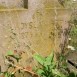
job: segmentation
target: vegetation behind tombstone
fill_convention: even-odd
[[[68,38],[66,39],[67,43],[69,45],[73,46],[73,47],[75,47],[75,49],[77,49],[77,39],[76,39],[77,38],[77,1],[76,0],[58,0],[62,7],[62,6],[67,9],[71,12],[70,20],[68,22],[69,24],[68,30],[67,33],[68,33]],[[68,39],[71,38],[71,40]],[[66,42],[65,42],[66,43]],[[66,45],[66,44],[65,45]]]
[[[77,1],[75,0],[58,0],[62,7],[68,9],[71,13],[70,20],[68,22],[69,26],[67,30],[67,34],[68,33],[65,37],[67,37],[67,39],[65,41],[63,48],[64,53],[68,53],[65,55],[70,58],[68,59],[70,59],[76,63],[77,63],[77,56],[76,58],[77,52],[76,54],[77,50],[76,52],[77,48]],[[77,70],[73,70],[76,71],[77,71]],[[71,66],[70,68],[72,68]],[[69,48],[69,49],[68,50],[68,48]],[[62,53],[62,55],[63,55],[63,54]],[[70,55],[72,56],[69,56]]]

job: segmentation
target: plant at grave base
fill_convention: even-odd
[[[11,73],[10,74],[7,70],[6,72],[2,72],[0,73],[0,77],[15,77],[15,75]]]
[[[32,75],[37,75],[33,72],[32,67],[28,66],[24,67],[20,65],[19,64],[20,58],[21,60],[21,55],[17,53],[15,52],[17,51],[11,52],[13,51],[8,51],[7,55],[3,58],[5,58],[5,63],[6,63],[8,67],[6,71],[4,72],[0,72],[0,77],[16,77],[16,75],[14,74],[18,73],[22,74],[26,72]]]
[[[54,60],[54,54],[51,54],[47,57],[42,57],[41,55],[37,54],[36,54],[33,56],[36,61],[41,65],[39,66],[37,66],[35,70],[35,72],[39,75],[37,76],[44,77],[77,77],[77,74],[73,72],[70,72],[65,74],[64,71],[61,71],[61,68],[65,70],[67,69],[67,67],[66,63],[60,65],[60,68],[58,68],[58,62],[57,64]],[[59,60],[60,63],[59,64],[63,62],[63,61],[66,60],[65,56],[61,55],[60,55],[60,62]]]
[[[21,59],[21,55],[17,54],[15,54],[16,52],[9,51],[5,57],[6,59],[7,64],[8,62],[8,69],[4,72],[0,72],[0,77],[16,77],[16,73],[23,75],[23,71],[25,73],[26,72],[32,75],[32,76],[39,77],[37,76],[44,77],[77,77],[77,75],[73,73],[70,73],[66,75],[62,72],[60,71],[59,70],[57,67],[58,66],[56,62],[54,60],[54,54],[51,54],[47,57],[43,57],[38,54],[35,54],[33,57],[37,60],[40,65],[40,66],[36,68],[35,73],[32,68],[33,67],[27,66],[28,67],[23,67],[18,64],[20,59]],[[63,59],[65,59],[61,57],[61,62],[62,60]],[[17,62],[15,65],[15,60]],[[63,65],[60,66],[63,67]],[[25,77],[24,75],[23,77]]]
[[[60,54],[58,58],[58,69],[63,72],[63,73],[67,75],[68,73],[69,75],[70,70],[68,68],[66,56],[65,56],[62,54]]]
[[[35,70],[38,75],[42,77],[65,77],[67,76],[62,73],[60,72],[59,71],[57,68],[57,65],[54,60],[54,54],[51,54],[47,57],[42,57],[41,55],[37,54],[36,54],[33,56],[36,61],[41,65],[39,68],[37,66],[36,70]]]

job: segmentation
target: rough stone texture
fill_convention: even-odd
[[[8,50],[12,50],[13,52],[13,50],[24,51],[27,53],[28,57],[31,57],[32,55],[32,51],[37,52],[45,56],[47,56],[50,52],[51,54],[51,50],[55,50],[56,52],[60,52],[60,44],[63,44],[64,43],[63,39],[64,41],[64,35],[62,34],[65,29],[68,28],[68,21],[70,16],[68,10],[69,9],[64,9],[58,2],[57,0],[28,0],[28,8],[25,12],[25,10],[21,11],[11,11],[13,10],[6,11],[4,12],[0,11],[0,61],[1,59],[0,65],[2,65],[3,69],[5,68],[3,64],[4,64],[3,57],[3,56]],[[15,3],[18,3],[14,1],[16,0],[8,0],[6,0],[10,2],[9,6],[18,6],[16,5],[11,2],[12,1]],[[0,0],[1,3],[4,0]]]
[[[0,0],[0,6],[2,6],[8,8],[14,8],[23,7],[24,5],[24,0]]]

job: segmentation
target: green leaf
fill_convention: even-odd
[[[67,77],[67,76],[63,74],[56,69],[52,69],[53,74],[57,76],[58,77]]]
[[[9,51],[8,50],[7,55],[14,55],[14,52],[13,51]]]
[[[38,69],[36,73],[41,76],[44,72],[42,69]]]
[[[54,59],[54,56],[53,51],[46,59],[45,61],[45,65],[51,65],[53,61],[54,62],[53,57]]]
[[[75,74],[76,73],[70,73],[68,77],[76,77]]]
[[[11,56],[17,60],[17,63],[21,58],[21,56],[17,55],[16,55]]]
[[[4,77],[8,77],[8,72],[7,74],[6,72]]]
[[[34,59],[36,59],[42,66],[44,64],[45,60],[45,58],[38,54],[34,54],[36,55],[33,55]]]

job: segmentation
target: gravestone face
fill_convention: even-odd
[[[70,12],[69,14],[68,9],[64,9],[59,3],[58,0],[28,0],[28,9],[26,11],[22,10],[23,11],[16,11],[18,10],[14,11],[0,11],[0,56],[1,54],[0,58],[1,62],[0,64],[2,65],[2,70],[5,69],[4,65],[3,54],[4,56],[6,52],[10,50],[25,51],[27,54],[28,55],[24,58],[31,57],[32,57],[33,53],[37,53],[35,52],[42,54],[44,56],[45,56],[49,55],[54,49],[55,53],[59,52],[60,54],[60,44],[64,44],[65,37],[64,32],[66,28],[67,30],[68,26],[68,21],[70,17]],[[23,2],[19,2],[22,0],[6,0],[9,2],[8,6],[11,7],[21,7],[21,6]],[[3,0],[0,0],[1,6]]]

